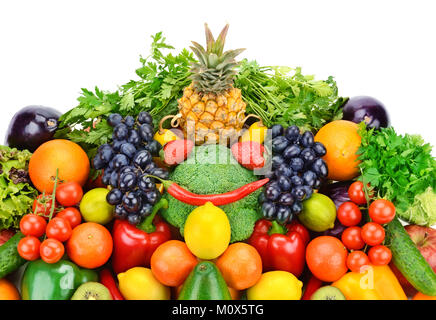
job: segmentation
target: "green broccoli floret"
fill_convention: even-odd
[[[170,179],[191,192],[201,194],[213,194],[224,193],[233,190],[259,179],[253,173],[253,172],[242,167],[233,157],[229,148],[222,145],[204,145],[195,148],[187,160],[176,167],[170,174]],[[228,216],[231,227],[231,242],[241,241],[247,239],[252,233],[255,222],[262,217],[258,201],[258,196],[261,191],[260,189],[238,201],[220,207]],[[188,205],[177,200],[167,193],[163,196],[168,200],[168,209],[161,212],[164,219],[174,226],[180,228],[180,232],[183,236],[183,228],[188,215],[195,209],[195,206]]]

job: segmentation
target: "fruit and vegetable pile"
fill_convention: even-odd
[[[140,58],[141,66],[135,73],[140,78],[122,85],[114,92],[82,89],[78,105],[64,114],[44,106],[29,106],[18,111],[10,122],[4,147],[0,145],[0,299],[47,300],[229,300],[233,299],[252,300],[436,300],[436,205],[436,162],[430,146],[419,135],[397,134],[383,104],[370,96],[340,97],[333,76],[324,81],[302,74],[302,69],[279,66],[260,66],[256,61],[236,60],[242,49],[224,51],[228,24],[215,39],[206,24],[206,47],[196,42],[176,55],[163,52],[174,49],[160,33],[153,35],[150,56]]]

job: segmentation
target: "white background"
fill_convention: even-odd
[[[139,65],[139,54],[147,55],[151,35],[162,30],[169,42],[179,50],[190,45],[191,40],[204,43],[203,23],[207,21],[216,35],[226,23],[230,23],[227,48],[248,48],[241,56],[258,60],[261,64],[274,65],[302,66],[303,73],[314,74],[322,80],[332,75],[336,78],[341,96],[370,95],[379,99],[387,106],[394,126],[398,132],[419,133],[432,145],[436,145],[435,125],[436,105],[435,95],[436,55],[436,10],[435,1],[332,1],[239,1],[235,0],[195,1],[184,0],[176,1],[89,1],[7,1],[1,0],[0,8],[0,144],[4,138],[7,126],[13,114],[23,106],[34,104],[50,106],[62,111],[75,107],[80,88],[92,88],[96,85],[105,90],[113,90],[135,77],[134,71]]]

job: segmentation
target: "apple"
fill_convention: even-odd
[[[436,229],[429,227],[420,226],[416,225],[406,225],[405,229],[425,259],[429,264],[436,273]],[[417,291],[401,273],[395,266],[392,262],[390,265],[392,270],[397,277],[404,290],[406,295],[410,296],[414,295]]]

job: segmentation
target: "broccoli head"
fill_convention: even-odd
[[[194,149],[186,161],[178,165],[170,174],[170,179],[189,191],[199,194],[217,194],[231,191],[259,179],[251,171],[246,169],[239,164],[233,157],[229,148],[222,145],[204,145],[193,148]],[[249,238],[253,231],[255,222],[262,217],[258,201],[258,197],[261,190],[259,189],[240,200],[220,207],[228,216],[231,227],[231,242],[241,241]],[[180,233],[183,235],[184,224],[190,212],[194,210],[195,206],[188,205],[177,200],[167,193],[163,196],[168,200],[168,208],[161,213],[164,219],[174,226],[180,228]]]

